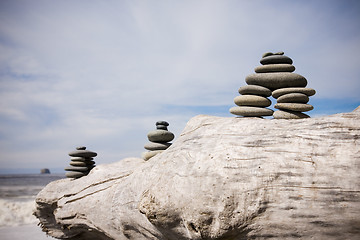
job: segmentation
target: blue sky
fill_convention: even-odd
[[[62,169],[70,162],[67,153],[79,145],[84,145],[98,153],[97,164],[115,162],[127,157],[140,157],[147,142],[146,133],[155,128],[155,121],[165,120],[170,123],[169,130],[178,136],[191,117],[202,114],[230,117],[229,108],[234,106],[233,98],[238,95],[237,89],[245,84],[245,77],[253,72],[264,52],[283,52],[294,60],[295,72],[307,78],[309,87],[314,88],[318,93],[309,100],[315,109],[308,114],[313,117],[351,111],[360,104],[360,5],[358,1],[305,0],[299,1],[242,1],[236,0],[196,1],[91,1],[87,0],[69,1],[34,1],[1,0],[0,8],[0,172],[19,171],[37,171],[41,168]]]

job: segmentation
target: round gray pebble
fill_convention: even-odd
[[[244,106],[263,107],[267,107],[271,105],[271,101],[268,98],[260,96],[254,95],[242,95],[234,98],[234,103],[239,106]]]
[[[308,104],[296,103],[279,103],[275,104],[274,108],[284,110],[288,110],[298,112],[304,112],[309,111],[313,109],[313,106]]]
[[[281,96],[277,99],[277,103],[307,103],[309,101],[309,97],[307,95],[300,93],[289,93]]]
[[[310,116],[306,114],[299,112],[289,111],[283,110],[279,110],[274,112],[273,117],[276,119],[297,119],[310,118]]]
[[[270,89],[261,86],[255,85],[247,85],[239,88],[238,92],[243,95],[255,95],[267,97],[271,96],[272,93]]]
[[[261,73],[278,72],[291,72],[295,71],[295,66],[294,66],[290,64],[267,64],[269,65],[264,65],[256,67],[255,70],[256,73]]]
[[[266,108],[257,107],[241,106],[242,107],[238,106],[230,108],[230,113],[233,113],[231,114],[247,117],[257,117],[266,116],[270,116],[273,114],[273,110]]]
[[[284,55],[272,55],[264,57],[260,60],[260,62],[262,65],[273,64],[291,64],[293,63],[292,59]]]
[[[280,88],[297,87],[304,87],[308,84],[306,78],[300,75],[295,73],[283,72],[277,72],[275,73],[260,73],[248,75],[245,80],[247,84],[252,85],[259,85],[270,89],[271,90],[275,90]]]
[[[174,134],[168,131],[164,130],[156,130],[148,133],[147,136],[149,140],[149,141],[154,142],[169,142],[173,140],[174,138]]]
[[[170,145],[171,147],[171,143],[161,143],[149,142],[151,143],[147,143],[144,147],[146,149],[151,151],[160,150],[166,150]]]
[[[308,96],[311,96],[315,94],[316,92],[315,90],[311,88],[295,87],[289,87],[287,88],[281,88],[276,90],[272,92],[272,96],[275,98],[277,98],[283,95],[290,93],[302,93]]]

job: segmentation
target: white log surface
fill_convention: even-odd
[[[49,235],[61,239],[141,239],[225,239],[229,240],[252,239],[360,239],[360,106],[352,112],[316,118],[295,120],[222,117],[200,115],[191,119],[183,131],[170,148],[147,161],[137,158],[128,158],[112,164],[100,165],[93,169],[89,175],[76,180],[66,179],[55,181],[46,186],[36,197],[37,207],[35,214],[39,219],[42,227]]]

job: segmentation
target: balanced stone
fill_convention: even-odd
[[[164,150],[156,150],[154,151],[145,152],[142,154],[142,158],[145,160],[148,160],[158,154],[162,153]]]
[[[87,158],[89,157],[93,157],[97,156],[97,153],[87,150],[76,150],[71,152],[70,151],[69,156],[74,157],[83,157]]]
[[[293,63],[292,59],[286,56],[282,55],[268,55],[270,56],[266,56],[261,59],[260,62],[262,65],[273,64],[291,64]]]
[[[274,107],[278,109],[285,110],[289,110],[299,112],[304,112],[309,111],[313,109],[313,106],[308,104],[294,103],[276,103]]]
[[[93,160],[93,158],[89,158],[79,157],[71,157],[70,160],[73,161],[79,161],[84,162]]]
[[[290,93],[300,93],[304,94],[308,96],[311,96],[315,94],[317,92],[313,89],[311,88],[307,88],[295,87],[297,88],[292,87],[290,88],[281,88],[276,90],[272,92],[272,96],[275,98],[277,98],[283,95]]]
[[[158,125],[162,125],[169,126],[169,123],[165,121],[157,121],[156,123],[156,127]]]
[[[171,147],[171,143],[161,143],[151,142],[147,144],[143,147],[146,149],[151,151],[160,150],[166,150],[170,145]]]
[[[289,93],[281,96],[277,99],[277,103],[307,103],[309,101],[309,97],[307,95],[300,93]]]
[[[293,65],[289,64],[267,64],[269,65],[264,65],[256,67],[255,70],[256,73],[261,73],[278,72],[291,72],[295,71],[295,67]]]
[[[300,75],[295,73],[283,72],[277,72],[275,73],[260,73],[248,75],[246,78],[246,83],[250,85],[258,85],[274,90],[281,88],[294,87],[304,87],[308,84],[306,78]]]
[[[273,117],[276,119],[297,119],[310,118],[310,116],[306,114],[299,112],[292,111],[286,110],[278,110],[273,113]]]
[[[230,108],[230,113],[241,116],[250,117],[257,117],[266,116],[270,116],[273,114],[273,110],[266,108],[259,107],[243,106],[238,106]]]
[[[168,130],[167,126],[165,125],[156,125],[156,127],[157,129]]]
[[[80,146],[75,148],[78,150],[85,150],[87,148],[84,146]]]
[[[93,161],[71,161],[70,164],[72,166],[82,166],[87,167],[92,166],[96,163]]]
[[[174,138],[174,134],[166,130],[163,130],[159,129],[154,131],[149,132],[147,136],[149,140],[149,141],[154,142],[168,142],[173,140]]]
[[[270,89],[261,86],[255,85],[247,85],[239,88],[238,92],[243,95],[255,95],[267,97],[271,96],[272,93]]]
[[[83,172],[87,172],[89,171],[88,167],[82,167],[78,166],[80,167],[74,166],[68,166],[70,167],[66,167],[65,170],[68,171],[72,171]]]
[[[86,173],[73,171],[69,171],[65,173],[65,176],[69,178],[79,178],[87,175]]]
[[[271,105],[271,101],[265,97],[253,95],[242,95],[234,98],[234,103],[239,106],[246,106],[263,107],[267,107]]]

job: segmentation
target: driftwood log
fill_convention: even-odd
[[[165,239],[233,239],[360,239],[360,106],[352,112],[316,118],[296,120],[286,120],[247,118],[227,118],[201,115],[191,119],[181,134],[170,148],[146,162],[139,158],[128,158],[112,164],[100,165],[93,169],[89,175],[76,180],[66,179],[55,181],[46,186],[38,195],[36,199],[37,207],[34,214],[39,218],[42,229],[51,236],[61,239]]]

